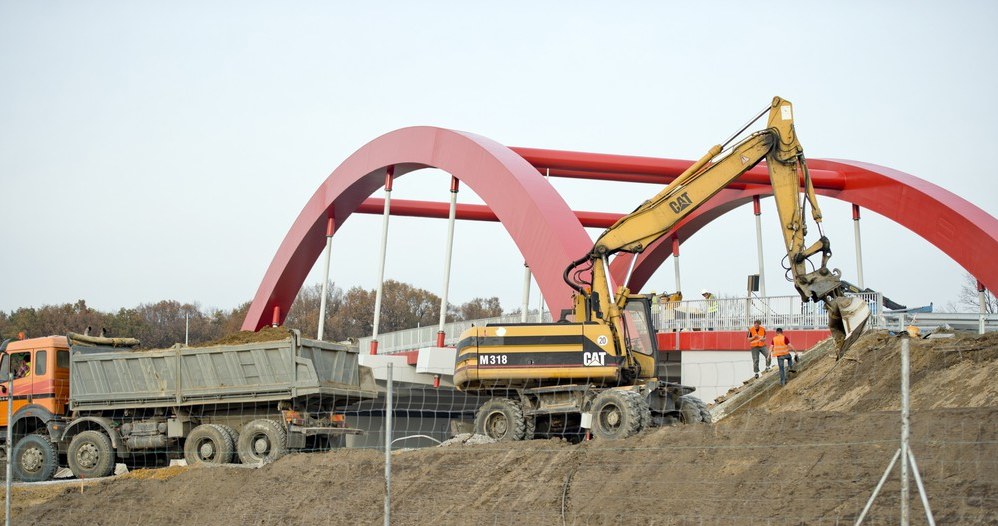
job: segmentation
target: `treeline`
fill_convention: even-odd
[[[120,309],[116,312],[103,312],[87,306],[84,299],[73,303],[19,308],[10,312],[0,311],[0,338],[16,339],[81,332],[90,327],[94,336],[104,329],[109,336],[135,337],[142,341],[144,348],[165,348],[184,341],[186,327],[189,322],[189,343],[193,345],[209,342],[239,331],[250,305],[245,303],[231,310],[204,308],[196,303],[183,303],[167,300]],[[384,286],[379,332],[383,333],[439,323],[440,297],[431,292],[389,279]],[[328,287],[324,340],[340,341],[371,335],[376,291],[355,287],[346,291],[333,285]],[[314,338],[317,334],[322,284],[302,287],[285,320],[285,327],[301,330],[306,337]],[[503,313],[497,297],[475,299],[458,306],[448,304],[446,316],[447,322],[498,316]]]

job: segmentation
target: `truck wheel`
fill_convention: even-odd
[[[706,405],[702,400],[693,396],[687,395],[679,398],[680,404],[680,411],[682,420],[685,424],[704,423],[711,423],[711,416]]]
[[[23,438],[16,443],[12,452],[13,461],[12,470],[14,479],[26,482],[33,482],[51,480],[58,468],[58,450],[47,435],[31,434]]]
[[[591,407],[593,437],[601,439],[622,439],[634,435],[640,430],[642,422],[642,415],[638,399],[626,391],[614,390],[607,390],[597,396]]]
[[[518,402],[508,398],[492,398],[480,407],[475,420],[475,432],[489,437],[497,441],[516,441],[524,439],[527,425],[523,415],[522,408]]]
[[[226,431],[226,432],[231,438],[233,446],[233,453],[235,450],[235,448],[238,443],[238,433],[233,427],[226,425],[221,425],[217,425]]]
[[[201,463],[210,464],[226,464],[231,462],[234,447],[231,436],[222,426],[213,424],[203,424],[194,428],[186,439],[184,446],[184,457],[189,466]]]
[[[79,432],[72,440],[67,452],[67,458],[68,464],[73,474],[79,479],[104,477],[109,475],[113,472],[115,464],[115,455],[110,438],[104,432],[93,430]]]
[[[271,462],[285,455],[288,451],[287,447],[286,432],[283,426],[277,421],[266,419],[258,419],[250,422],[242,427],[237,446],[237,451],[240,461],[245,464],[254,464]]]

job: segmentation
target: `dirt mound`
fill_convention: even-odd
[[[251,331],[241,331],[227,335],[215,340],[192,346],[193,347],[206,347],[224,345],[231,345],[263,342],[285,340],[290,337],[289,330],[282,326],[276,327],[267,326],[255,332]]]
[[[840,524],[854,522],[899,444],[899,351],[897,339],[886,333],[868,333],[839,363],[831,356],[819,357],[785,387],[775,389],[719,423],[654,429],[624,441],[594,441],[577,445],[554,439],[514,443],[461,445],[393,453],[392,524],[633,524],[637,525]],[[87,521],[96,524],[381,524],[383,515],[385,454],[374,450],[338,450],[330,453],[292,455],[259,469],[193,467],[154,477],[151,472],[83,485],[71,482],[57,490],[20,486],[14,494],[15,523],[62,524]],[[912,443],[938,524],[998,524],[998,469],[997,334],[984,336],[958,335],[948,340],[912,340]],[[896,469],[874,506],[866,524],[898,524],[899,486]],[[913,520],[922,524],[921,508],[913,487]]]
[[[893,411],[900,410],[900,339],[884,331],[872,331],[863,335],[841,360],[836,361],[833,352],[827,352],[790,380],[785,388],[776,388],[772,397],[762,397],[750,406],[760,407],[770,411]],[[998,367],[998,332],[983,335],[955,333],[951,339],[910,339],[911,375],[911,406],[913,410],[953,407],[998,407]]]

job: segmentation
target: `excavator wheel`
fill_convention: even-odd
[[[712,419],[705,402],[698,398],[690,395],[680,396],[680,411],[682,420],[684,424],[705,423],[711,423]]]
[[[599,394],[595,399],[591,407],[592,421],[592,434],[594,438],[605,439],[622,439],[633,435],[640,431],[644,421],[641,398],[632,396],[637,393],[619,390],[608,390]],[[643,404],[647,409],[647,403]]]
[[[524,440],[527,432],[527,423],[524,417],[520,403],[511,399],[498,397],[491,399],[481,406],[476,416],[475,423],[475,433],[485,435],[497,441],[515,441]],[[530,425],[530,434],[532,439],[534,425]]]
[[[639,432],[654,426],[653,423],[651,411],[647,398],[638,392],[630,391],[626,394],[633,398],[636,405],[639,418]]]

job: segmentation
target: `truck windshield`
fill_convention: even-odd
[[[642,300],[629,300],[626,305],[623,314],[626,335],[628,339],[631,350],[646,355],[653,355],[655,349],[649,316],[647,302]]]

